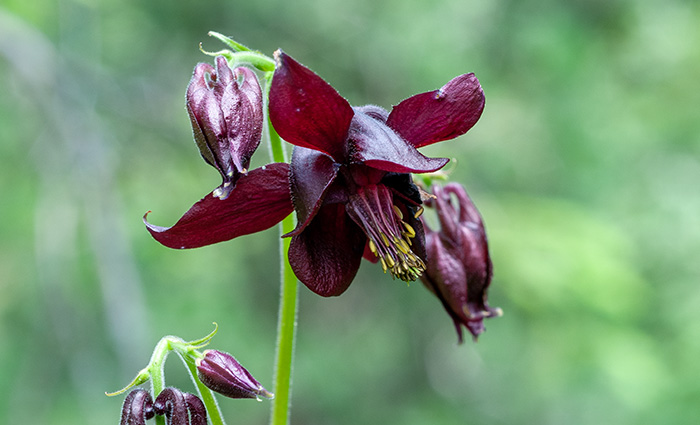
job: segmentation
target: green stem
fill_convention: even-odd
[[[165,387],[164,368],[165,364],[165,360],[171,348],[167,337],[160,340],[155,348],[148,366],[150,370],[153,397],[156,398]],[[166,425],[166,420],[164,416],[156,415],[155,420],[156,425]]]
[[[274,386],[275,399],[273,401],[271,420],[271,425],[287,425],[289,421],[291,396],[292,368],[294,348],[298,295],[298,286],[297,279],[292,270],[287,257],[291,238],[284,238],[281,243],[282,265],[282,272],[280,302]],[[294,219],[291,215],[282,221],[282,233],[288,233],[294,229]]]
[[[298,296],[298,284],[297,279],[288,261],[288,254],[291,238],[282,238],[280,242],[281,279],[280,296],[280,304],[278,321],[277,348],[275,363],[274,392],[275,396],[272,404],[271,425],[285,425],[289,424],[291,397],[292,369],[294,349]],[[281,138],[272,125],[268,117],[267,124],[272,158],[273,162],[286,162],[286,157]],[[290,215],[283,220],[280,227],[282,235],[291,232],[295,226],[294,216]],[[273,73],[269,71],[266,75],[265,96],[266,110]]]
[[[282,140],[269,119],[269,112],[267,119],[266,119],[272,159],[273,162],[286,162],[286,156]],[[265,111],[269,111],[269,94],[273,75],[272,71],[265,74],[265,78],[264,109]]]

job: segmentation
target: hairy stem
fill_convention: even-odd
[[[286,238],[281,241],[282,267],[282,275],[278,329],[274,387],[275,398],[273,402],[271,421],[271,425],[285,425],[289,424],[294,346],[297,310],[298,286],[297,280],[292,270],[287,257],[291,238]],[[282,223],[282,232],[286,233],[292,231],[294,227],[294,218],[290,215]]]
[[[170,350],[170,344],[167,338],[163,338],[158,343],[152,355],[149,365],[151,379],[153,399],[155,399],[165,387],[164,369],[166,358]],[[156,425],[166,425],[166,419],[164,416],[156,415],[155,420]]]
[[[277,347],[275,366],[274,388],[275,398],[272,405],[271,420],[271,425],[285,425],[289,424],[293,361],[298,295],[298,283],[289,263],[288,254],[291,238],[282,238],[280,242],[281,279],[280,294],[280,304],[278,316]],[[268,117],[267,124],[272,158],[273,162],[286,162],[285,150],[280,137],[272,125]],[[281,235],[291,232],[295,226],[294,217],[290,215],[281,222]],[[266,74],[265,97],[266,107],[269,101],[269,90],[272,77],[272,73]]]

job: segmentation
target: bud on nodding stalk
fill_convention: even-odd
[[[232,71],[223,55],[216,58],[216,69],[207,63],[201,63],[196,66],[186,94],[186,103],[192,126],[195,141],[204,160],[217,169],[223,177],[223,184],[213,193],[222,199],[226,198],[235,185],[240,176],[247,173],[251,157],[261,141],[263,121],[262,93],[257,77],[253,71],[244,67],[237,67]]]
[[[207,425],[207,419],[205,406],[199,398],[193,394],[188,393],[184,393],[178,389],[171,387],[167,387],[161,392],[156,399],[153,408],[156,414],[166,416],[168,425]]]
[[[268,398],[273,397],[249,372],[238,363],[234,357],[229,354],[215,350],[206,350],[204,353],[204,358],[197,360],[198,377],[201,382],[213,391],[231,398],[255,398],[259,400],[260,396]]]
[[[145,425],[147,420],[153,418],[155,414],[153,405],[153,401],[150,393],[142,389],[135,389],[126,396],[123,406],[121,416],[120,425]]]
[[[480,214],[462,186],[455,183],[451,183],[442,188],[436,185],[431,188],[435,198],[428,203],[436,209],[441,228],[438,232],[430,229],[425,222],[426,249],[428,258],[426,271],[422,276],[422,281],[440,300],[455,324],[460,344],[463,339],[461,325],[464,325],[475,338],[484,331],[483,318],[501,316],[501,310],[487,306],[487,291],[492,278],[492,265],[488,249],[486,234]],[[458,209],[452,204],[453,194],[457,201]]]

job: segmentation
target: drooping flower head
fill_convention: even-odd
[[[262,92],[255,73],[246,67],[238,67],[232,70],[223,56],[217,56],[216,61],[216,69],[207,63],[201,63],[196,66],[191,80],[187,88],[186,103],[192,126],[195,141],[204,160],[218,170],[224,180],[215,195],[225,200],[241,175],[247,174],[251,157],[260,143],[263,123]]]
[[[484,104],[483,92],[474,74],[459,75],[438,90],[416,95],[401,102],[389,112],[377,106],[353,107],[320,77],[279,50],[275,55],[277,64],[270,92],[270,120],[283,139],[295,145],[290,168],[291,191],[298,222],[297,228],[289,234],[292,238],[289,254],[290,263],[297,277],[313,291],[324,296],[338,295],[345,291],[356,274],[362,257],[381,262],[384,270],[403,280],[416,280],[426,268],[423,229],[418,217],[422,211],[420,190],[413,184],[410,174],[436,171],[447,163],[448,159],[424,157],[416,148],[459,136],[471,128],[481,115]]]
[[[430,201],[437,211],[440,227],[438,231],[433,230],[425,223],[426,246],[428,258],[427,269],[421,278],[426,287],[438,297],[454,322],[460,343],[463,339],[462,324],[475,338],[484,331],[483,319],[501,315],[501,309],[489,307],[487,303],[487,291],[491,281],[493,272],[484,225],[480,214],[462,186],[456,183],[449,183],[444,188],[434,185],[431,189],[435,198]],[[456,198],[456,206],[452,203]]]

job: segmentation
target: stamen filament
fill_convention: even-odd
[[[416,237],[416,231],[412,226],[403,220],[404,216],[399,206],[394,203],[394,196],[388,187],[381,185],[367,185],[359,188],[356,194],[352,195],[346,208],[349,215],[362,229],[368,238],[369,250],[380,260],[384,272],[390,270],[393,278],[396,277],[407,282],[415,280],[422,274],[426,267],[424,262],[411,250],[412,239]]]

